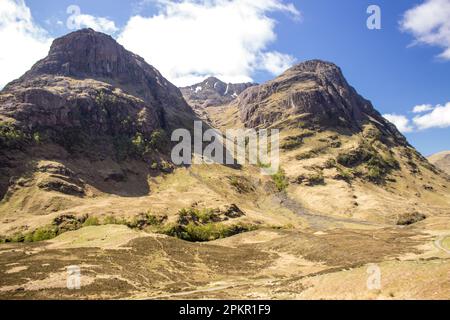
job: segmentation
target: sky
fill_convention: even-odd
[[[209,76],[215,76],[227,82],[242,82],[251,81],[262,83],[275,77],[294,64],[310,59],[321,59],[333,62],[340,66],[349,83],[363,96],[372,102],[376,109],[399,128],[411,144],[426,156],[450,148],[450,0],[348,0],[344,1],[322,0],[111,0],[0,0],[0,79],[0,87],[19,77],[38,60],[45,57],[53,39],[78,29],[88,27],[109,34],[128,49],[140,55],[176,85],[181,86],[197,83]]]

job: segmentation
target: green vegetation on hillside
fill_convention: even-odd
[[[272,175],[272,178],[274,182],[276,187],[280,192],[284,190],[288,187],[289,183],[285,174],[284,170],[280,168],[278,172],[276,174]]]
[[[364,142],[358,147],[354,149],[338,155],[336,161],[341,165],[348,168],[362,167],[365,171],[361,171],[363,178],[375,183],[382,183],[388,174],[393,170],[399,169],[400,166],[398,161],[394,158],[393,153],[389,150],[377,150],[374,146]]]
[[[244,224],[240,223],[232,225],[217,223],[196,224],[191,222],[186,225],[172,224],[167,226],[161,230],[161,233],[171,236],[176,237],[183,240],[195,242],[202,242],[225,238],[244,232],[255,230],[257,226]]]
[[[18,129],[10,123],[6,122],[0,122],[0,147],[9,148],[15,148],[20,146],[29,139],[25,133]]]

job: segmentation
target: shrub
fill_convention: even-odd
[[[361,146],[346,153],[342,153],[338,155],[337,160],[338,163],[346,167],[355,167],[364,164],[366,171],[362,176],[372,182],[379,183],[384,181],[386,177],[392,170],[400,168],[399,162],[394,158],[392,152],[388,151],[381,153],[372,146],[364,142]]]
[[[96,226],[100,224],[98,218],[96,217],[88,217],[83,224],[83,227],[90,226]]]
[[[418,212],[413,212],[411,213],[406,213],[399,216],[397,221],[397,225],[409,225],[423,220],[427,218],[426,217],[425,215]]]
[[[161,229],[160,232],[170,236],[176,237],[186,241],[199,242],[211,241],[214,240],[224,238],[244,232],[245,232],[257,229],[255,226],[245,225],[246,224],[226,225],[218,223],[196,224],[190,221],[186,226],[178,225],[170,225],[165,228]]]
[[[190,223],[191,222],[198,222],[203,224],[211,222],[215,222],[220,221],[220,218],[218,214],[212,209],[205,209],[201,210],[193,208],[190,208],[186,209],[181,209],[178,213],[179,216],[178,221],[179,224],[186,225]]]
[[[39,132],[35,132],[34,134],[33,132],[33,139],[35,143],[40,144],[42,142],[42,138],[40,133]]]
[[[362,147],[358,147],[358,148],[351,150],[346,153],[342,153],[338,155],[337,160],[338,163],[344,166],[348,167],[352,167],[356,166],[365,161],[369,160],[371,157],[371,153],[367,149]]]
[[[158,168],[158,163],[157,162],[153,162],[150,167],[152,170],[157,170]]]
[[[328,159],[325,163],[325,165],[324,163],[325,168],[330,169],[336,167],[336,160],[334,159]]]
[[[322,184],[325,182],[323,174],[319,172],[315,173],[314,173],[307,175],[301,175],[297,177],[296,182],[300,184],[304,184],[303,183],[308,186],[312,186]]]
[[[309,176],[308,175],[309,184],[312,185],[324,184],[324,177],[322,173],[316,173]]]
[[[335,148],[340,148],[342,145],[343,144],[339,141],[333,141],[330,143],[330,147]]]
[[[26,237],[27,236],[22,233],[18,232],[16,233],[10,238],[5,241],[7,242],[24,242],[24,241]]]
[[[352,171],[348,169],[344,169],[340,167],[336,167],[338,172],[338,173],[334,178],[338,180],[343,180],[347,182],[349,182],[352,180],[353,176]]]
[[[117,218],[113,216],[107,216],[102,222],[103,225],[113,224],[114,225],[127,225],[128,223],[125,218]]]
[[[20,130],[15,127],[10,123],[4,122],[0,122],[0,146],[3,147],[13,148],[20,147],[23,143],[27,141],[28,139],[27,135]]]
[[[368,170],[367,177],[370,181],[375,182],[381,182],[385,174],[385,173],[381,168],[377,167],[369,167]]]
[[[302,160],[314,158],[317,155],[312,151],[309,151],[299,154],[295,157],[297,161],[298,160]]]
[[[279,169],[279,170],[276,174],[272,175],[272,178],[276,186],[276,187],[280,192],[284,190],[288,187],[289,183],[287,179],[283,170],[281,169]]]
[[[149,147],[156,150],[159,149],[163,149],[166,145],[167,140],[166,137],[164,130],[160,129],[152,132],[150,138]]]
[[[159,217],[154,215],[149,212],[145,213],[142,213],[139,215],[135,217],[129,222],[125,222],[125,223],[128,227],[133,228],[143,229],[149,226],[158,226],[162,224],[162,223],[166,218],[166,216]]]
[[[147,150],[146,146],[146,142],[142,134],[140,133],[136,133],[136,135],[132,138],[131,142],[133,146],[134,150],[133,151],[138,155],[143,155]]]
[[[31,242],[34,242],[48,240],[53,238],[57,236],[58,232],[58,228],[57,228],[53,226],[46,226],[48,227],[44,227],[36,229],[32,234],[33,235],[28,235],[25,237],[25,241],[30,240],[31,238]]]
[[[252,184],[246,178],[238,176],[231,176],[229,177],[228,177],[230,184],[237,192],[242,193],[249,193],[255,190]]]
[[[295,149],[299,147],[303,144],[303,139],[298,137],[290,137],[286,139],[285,140],[281,146],[282,149],[285,150],[290,150]]]

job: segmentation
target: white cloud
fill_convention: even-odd
[[[9,82],[19,77],[29,69],[37,61],[47,55],[52,40],[49,36],[46,31],[41,28],[34,23],[30,10],[23,0],[0,0],[0,43],[2,43],[2,47],[0,51],[0,89]]]
[[[78,29],[87,28],[91,28],[96,31],[105,33],[112,34],[119,30],[116,26],[114,21],[108,19],[104,17],[98,17],[87,14],[79,14],[72,17],[73,28]]]
[[[436,128],[445,128],[450,127],[450,101],[444,105],[439,105],[434,106],[429,104],[418,105],[413,108],[412,112],[421,115],[417,115],[411,120],[404,115],[390,114],[384,114],[383,116],[389,121],[396,125],[399,131],[406,133],[418,130],[422,130]]]
[[[216,76],[227,82],[242,82],[251,81],[255,71],[262,70],[277,74],[290,66],[294,60],[291,56],[267,49],[268,45],[277,39],[274,30],[276,22],[267,15],[272,12],[284,12],[299,20],[300,12],[291,4],[287,4],[279,0],[183,0],[176,2],[161,0],[156,0],[160,12],[150,17],[145,17],[138,15],[131,17],[118,39],[126,48],[144,57],[147,61],[158,69],[171,81],[178,85],[184,85],[191,84],[211,75]]]
[[[442,47],[444,50],[440,55],[441,58],[450,60],[450,0],[426,0],[425,2],[406,11],[400,23],[402,30],[412,33],[416,39],[415,43],[420,43]]]
[[[418,105],[413,108],[412,112],[415,113],[420,113],[427,112],[433,110],[433,106],[430,104],[421,104],[423,105]]]
[[[295,58],[289,55],[276,52],[269,52],[261,54],[261,64],[263,68],[275,75],[281,74],[283,72],[295,63]]]
[[[442,106],[443,105],[438,105],[430,112],[426,114],[419,116],[413,117],[413,121],[420,131],[421,130],[432,128],[445,128],[450,127],[450,101],[446,105]]]
[[[382,116],[395,125],[400,132],[405,133],[412,132],[414,129],[412,125],[410,124],[410,120],[405,116],[404,115],[390,114],[385,114]]]

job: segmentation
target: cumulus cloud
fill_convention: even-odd
[[[110,20],[105,17],[99,17],[81,13],[81,8],[75,5],[70,5],[66,11],[70,15],[67,21],[67,25],[68,29],[74,29],[91,28],[97,31],[109,34],[112,34],[119,30],[116,26],[114,21]]]
[[[32,17],[30,10],[23,0],[0,0],[0,41],[3,45],[0,51],[0,89],[9,82],[19,77],[29,69],[38,60],[46,56],[48,52],[52,40],[45,30],[36,25]]]
[[[278,52],[268,50],[268,46],[276,40],[275,27],[276,21],[269,17],[270,12],[285,12],[295,19],[300,19],[300,12],[292,5],[279,0],[186,0],[177,1],[155,0],[158,5],[159,11],[155,15],[148,17],[137,15],[131,17],[124,29],[118,37],[118,41],[128,49],[144,57],[146,61],[158,68],[168,79],[178,85],[187,85],[201,80],[210,75],[216,76],[227,82],[246,82],[252,80],[252,75],[257,71],[267,71],[276,75],[291,66],[294,61],[292,56]]]
[[[383,117],[387,119],[387,120],[395,125],[400,132],[405,133],[412,132],[414,129],[410,122],[410,121],[407,117],[403,115],[391,114],[384,114]]]
[[[281,73],[287,69],[294,64],[295,60],[292,56],[274,51],[276,52],[269,52],[261,54],[261,63],[262,69],[264,69],[275,75],[277,75]]]
[[[450,127],[450,101],[444,105],[439,105],[434,106],[430,104],[424,104],[415,106],[412,111],[413,113],[418,114],[410,120],[407,116],[403,115],[393,114],[385,114],[382,116],[395,125],[396,125],[399,131],[406,133],[414,131],[435,128],[445,128]]]
[[[418,105],[413,108],[412,112],[415,113],[420,113],[427,112],[433,110],[433,106],[430,104],[421,104],[423,105]]]
[[[432,109],[432,111],[426,114],[419,116],[413,117],[413,121],[419,130],[422,130],[432,128],[445,128],[450,127],[450,101],[444,105],[438,105]]]
[[[426,0],[425,2],[406,11],[400,23],[402,30],[412,33],[416,39],[414,43],[419,43],[442,47],[444,50],[440,55],[441,58],[450,60],[450,0]]]

